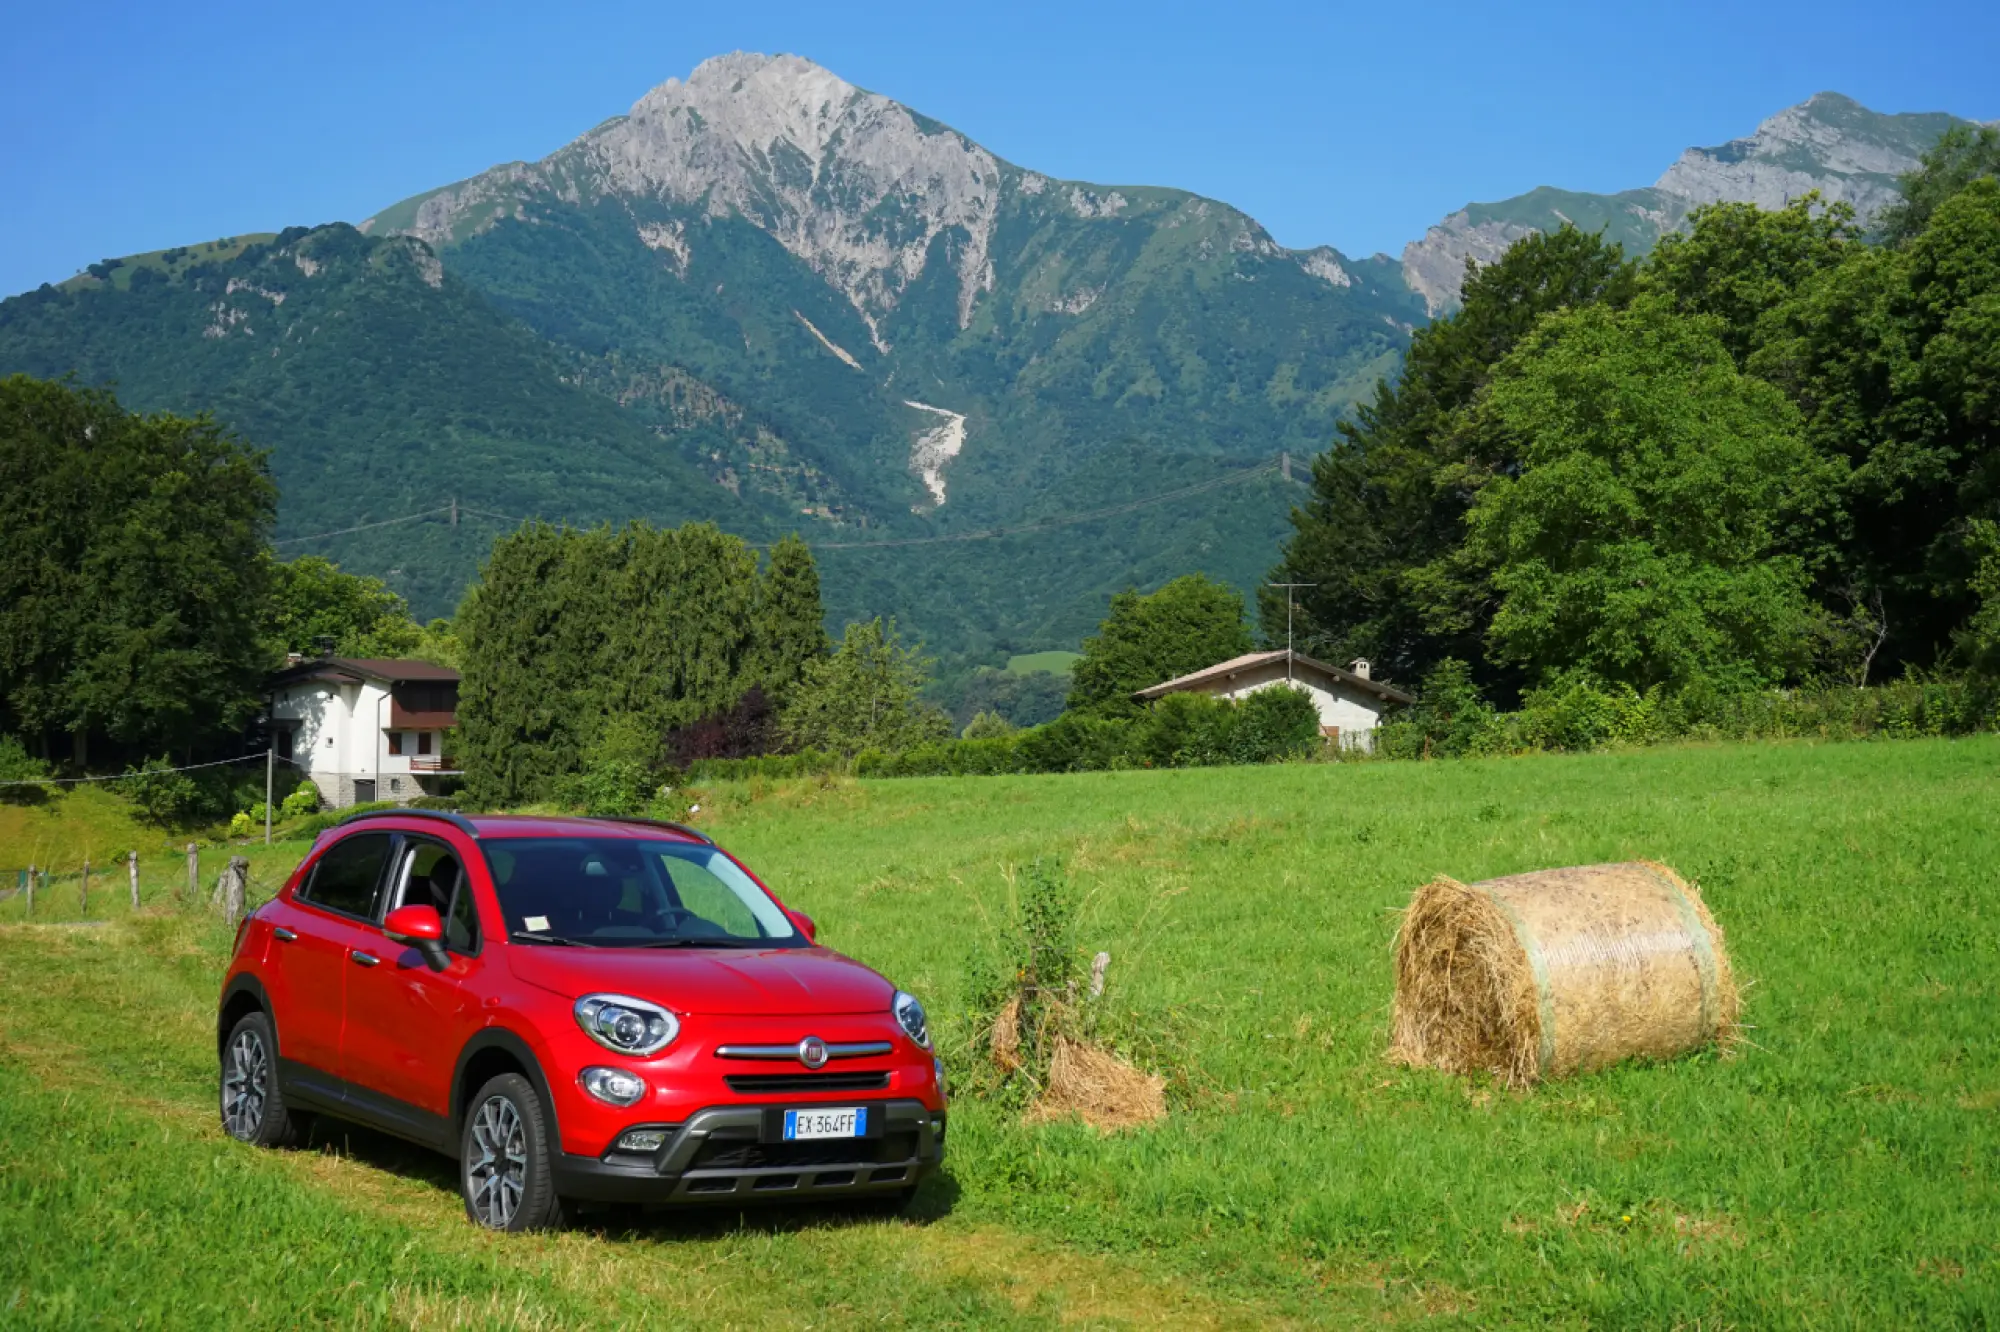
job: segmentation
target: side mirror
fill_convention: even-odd
[[[390,912],[383,922],[384,933],[393,942],[415,947],[422,953],[431,969],[441,971],[447,966],[448,959],[443,946],[443,923],[434,907],[426,905],[408,905]]]
[[[812,917],[800,911],[788,909],[787,913],[789,918],[797,929],[806,936],[809,942],[816,942],[816,923]]]

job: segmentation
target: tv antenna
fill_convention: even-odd
[[[1264,585],[1271,588],[1284,588],[1287,592],[1287,682],[1293,682],[1293,635],[1294,613],[1294,590],[1302,588],[1313,588],[1320,585],[1316,583],[1289,582],[1285,583],[1268,583]]]

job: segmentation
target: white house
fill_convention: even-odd
[[[268,716],[277,757],[292,762],[319,789],[323,803],[335,807],[380,800],[405,802],[435,790],[437,777],[456,774],[447,764],[446,745],[454,727],[460,674],[455,670],[419,661],[328,657],[298,662],[270,678]]]
[[[1254,691],[1288,684],[1309,694],[1318,710],[1323,734],[1334,743],[1365,749],[1372,748],[1372,734],[1389,705],[1414,703],[1412,695],[1370,678],[1370,664],[1358,659],[1351,670],[1344,670],[1286,649],[1246,654],[1136,692],[1135,698],[1148,702],[1173,692],[1193,691],[1236,700]]]

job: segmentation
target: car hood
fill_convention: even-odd
[[[508,947],[508,967],[522,980],[572,999],[596,992],[620,993],[657,1002],[678,1013],[724,1016],[793,1016],[888,1012],[895,988],[872,969],[827,949],[713,950],[632,950],[519,946]]]

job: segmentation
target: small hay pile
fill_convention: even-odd
[[[1716,1042],[1727,1047],[1737,1035],[1739,999],[1721,933],[1696,890],[1663,864],[1634,862],[1549,870],[1465,885],[1443,876],[1417,890],[1394,945],[1396,986],[1390,1055],[1404,1063],[1456,1072],[1491,1071],[1516,1088],[1637,1057],[1665,1058]]]
[[[1073,1117],[1100,1131],[1117,1131],[1155,1123],[1166,1118],[1165,1079],[1141,1071],[1111,1052],[1061,1034],[1050,1035],[1048,1071],[1023,1119],[1030,1124]],[[1025,1072],[1020,1027],[1020,1004],[1018,996],[1006,1005],[996,1019],[989,1049],[996,1066],[1004,1075]]]

